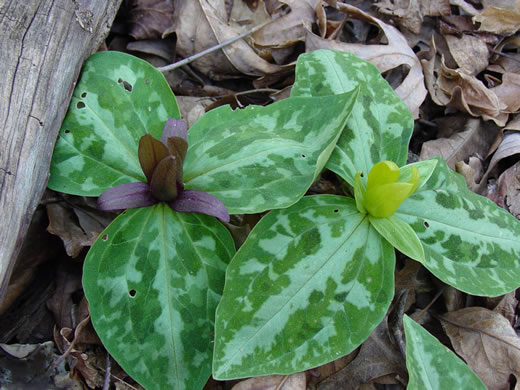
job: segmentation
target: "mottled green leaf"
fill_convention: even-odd
[[[347,94],[314,98],[307,97],[286,99],[265,107],[249,106],[242,110],[233,111],[227,106],[210,111],[194,124],[188,133],[189,147],[184,166],[184,180],[187,188],[207,191],[218,197],[226,206],[230,213],[255,213],[271,209],[288,207],[301,198],[324,166],[348,118],[358,91],[354,88]]]
[[[382,77],[375,66],[349,53],[327,50],[319,50],[299,56],[296,68],[296,79],[291,91],[291,96],[323,96],[345,93],[359,86],[359,95],[346,126],[326,166],[353,186],[356,171],[362,171],[366,175],[373,165],[380,161],[389,160],[400,166],[406,162],[409,142],[413,128],[413,118],[406,106],[395,94],[392,89]]]
[[[510,214],[487,199],[472,192],[467,188],[464,178],[450,169],[442,159],[438,159],[437,166],[427,183],[414,193],[401,206],[394,214],[412,226],[422,243],[425,253],[424,265],[438,278],[462,291],[475,295],[493,296],[505,294],[520,286],[520,222]]]
[[[384,317],[393,295],[395,256],[394,249],[370,226],[367,216],[357,212],[354,199],[330,195],[305,197],[289,208],[270,212],[255,227],[228,267],[223,297],[217,309],[213,374],[217,380],[271,374],[288,374],[305,370],[336,359],[350,352],[363,342]]]
[[[385,218],[378,218],[369,216],[369,220],[372,226],[393,246],[402,253],[418,261],[424,262],[424,250],[421,243],[414,230],[405,222],[393,215]]]
[[[139,164],[137,151],[140,137],[149,132],[156,138],[160,138],[166,119],[181,117],[174,97],[163,75],[147,62],[127,54],[118,52],[100,52],[91,56],[84,65],[79,83],[75,89],[54,150],[48,186],[54,190],[72,194],[88,196],[97,196],[109,188],[125,183],[146,180]]]
[[[429,180],[437,165],[437,159],[430,159],[414,163],[408,164],[400,168],[399,181],[405,182],[409,182],[411,180],[413,167],[417,169],[419,173],[419,183],[415,191],[417,191]]]
[[[83,287],[88,300],[93,324],[105,347],[126,372],[147,389],[202,389],[211,372],[211,366],[214,314],[223,287],[225,268],[235,249],[230,234],[216,219],[200,214],[176,213],[163,203],[151,207],[127,210],[102,232],[89,252],[84,265]]]
[[[465,363],[427,331],[409,317],[405,315],[403,319],[406,338],[406,364],[409,375],[409,382],[406,390],[441,390],[445,389],[470,390],[487,390],[482,382]]]

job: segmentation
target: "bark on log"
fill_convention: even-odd
[[[53,148],[83,62],[91,54],[96,51],[107,35],[122,0],[0,0],[0,68],[2,73],[0,77],[0,122],[2,129],[0,136],[0,303],[3,298],[14,264],[33,214],[46,186]]]

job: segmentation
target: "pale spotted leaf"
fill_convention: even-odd
[[[359,87],[359,95],[346,126],[326,166],[353,186],[356,171],[361,171],[366,175],[373,165],[380,161],[389,160],[400,166],[406,162],[409,142],[413,128],[413,118],[406,106],[395,94],[393,90],[382,77],[375,66],[349,53],[329,50],[318,50],[299,56],[296,68],[296,79],[291,91],[291,97],[300,96],[321,96],[341,94]]]
[[[349,116],[357,95],[357,88],[352,88],[348,94],[315,98],[307,97],[286,99],[265,107],[253,106],[233,111],[227,106],[210,111],[191,127],[188,133],[189,147],[184,166],[184,179],[186,188],[207,191],[219,198],[226,206],[230,214],[243,213],[253,213],[290,206],[302,197],[328,160]]]
[[[202,389],[210,375],[213,344],[214,313],[223,287],[225,269],[234,252],[234,245],[229,233],[215,218],[200,214],[175,213],[168,205],[161,203],[151,207],[127,210],[102,232],[88,254],[84,264],[83,287],[88,300],[93,324],[104,345],[117,362],[137,381],[147,389]]]
[[[408,370],[409,376],[408,390],[437,390],[444,389],[477,390],[487,390],[482,382],[468,366],[450,350],[439,342],[436,338],[409,317],[405,315],[403,320],[406,338],[406,365]]]
[[[257,224],[228,267],[223,297],[217,309],[213,374],[216,379],[226,379],[273,374],[291,374],[327,363],[351,352],[365,340],[385,315],[393,295],[395,256],[394,249],[370,226],[367,216],[358,212],[353,199],[330,195],[305,197],[290,208],[272,211]]]
[[[493,296],[505,294],[517,288],[520,284],[520,222],[507,212],[486,198],[472,192],[467,188],[464,178],[450,169],[442,159],[438,158],[437,166],[428,181],[419,189],[400,205],[395,215],[409,224],[414,230],[421,241],[425,252],[425,259],[423,263],[433,274],[446,283],[460,290],[474,295]]]
[[[54,190],[71,194],[90,196],[97,196],[106,190],[120,184],[146,180],[140,166],[137,152],[140,137],[150,132],[155,138],[160,138],[166,121],[170,118],[180,118],[180,114],[174,97],[163,75],[149,63],[125,53],[104,51],[94,54],[85,62],[80,79],[74,91],[67,114],[61,128],[52,159],[48,186]]]

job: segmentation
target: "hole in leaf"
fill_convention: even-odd
[[[71,133],[70,132],[70,130],[69,129],[65,129],[64,133],[67,134]]]
[[[128,92],[132,92],[132,85],[126,81],[123,81],[123,85],[126,91],[127,90]]]
[[[304,154],[301,155],[302,158],[306,158],[306,155]]]
[[[362,171],[360,174],[360,177],[364,177],[364,173]]]
[[[135,289],[131,289],[129,292],[129,296],[133,298],[136,296],[136,291]]]
[[[150,83],[150,80],[146,80],[143,82],[147,85],[151,84]]]
[[[77,103],[77,107],[78,109],[82,109],[85,108],[85,103],[80,101],[80,102]]]
[[[339,209],[334,209],[334,211],[333,209],[334,213],[338,213],[339,211]]]
[[[100,238],[104,241],[106,241],[108,237],[107,234],[105,234]]]
[[[429,224],[427,221],[424,221],[424,226],[427,228],[429,228],[430,225]]]
[[[124,82],[123,81],[120,77],[117,82],[120,83]]]
[[[84,92],[81,94],[81,98],[86,98],[87,96],[87,92]]]

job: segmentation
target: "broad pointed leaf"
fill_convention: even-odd
[[[357,90],[353,88],[349,94],[315,98],[296,98],[286,99],[265,107],[249,106],[242,110],[233,111],[227,106],[210,111],[191,127],[188,136],[189,147],[184,166],[184,181],[187,189],[204,190],[217,196],[226,206],[230,214],[243,213],[253,213],[290,206],[302,197],[326,162],[347,120],[354,102]]]
[[[163,75],[148,63],[130,55],[118,52],[100,52],[91,56],[84,65],[80,81],[76,87],[65,119],[61,128],[52,159],[49,183],[51,189],[67,193],[88,196],[97,196],[106,190],[119,184],[145,180],[137,155],[139,139],[148,132],[156,138],[160,138],[164,125],[168,118],[179,118],[180,114],[174,97]]]
[[[350,352],[365,340],[385,315],[393,295],[395,257],[393,248],[369,225],[367,216],[358,212],[353,199],[330,195],[318,195],[304,198],[289,208],[270,212],[255,227],[228,267],[223,297],[217,309],[213,374],[218,380],[272,374],[288,374],[305,370],[336,359]]]
[[[507,212],[489,200],[470,191],[466,186],[464,178],[450,169],[442,159],[438,159],[437,166],[427,183],[402,203],[395,215],[412,226],[422,243],[425,253],[424,265],[438,278],[462,291],[475,295],[493,296],[505,294],[517,288],[520,283],[520,222]]]
[[[405,222],[393,215],[385,218],[378,218],[369,216],[369,220],[371,224],[389,243],[403,254],[421,262],[424,262],[424,251],[422,244],[414,230]]]
[[[89,252],[84,265],[83,287],[89,303],[93,324],[104,345],[125,371],[147,389],[202,389],[211,372],[211,365],[214,312],[223,287],[225,268],[234,251],[234,247],[230,234],[215,218],[197,214],[176,213],[168,206],[162,203],[152,207],[128,210],[114,220],[100,236]]]
[[[146,177],[148,183],[151,183],[154,170],[161,161],[168,156],[169,152],[167,146],[160,141],[149,134],[147,134],[140,138],[138,149],[138,156],[141,168]]]
[[[327,164],[327,168],[335,172],[350,184],[354,186],[354,175],[360,170],[366,175],[373,165],[380,161],[389,160],[400,166],[406,162],[409,142],[413,128],[413,118],[406,106],[395,94],[392,89],[382,77],[375,66],[351,54],[339,51],[319,50],[299,56],[296,68],[296,79],[291,91],[291,97],[302,96],[321,96],[341,94],[359,87],[359,95],[346,126]]]
[[[405,315],[403,319],[406,338],[406,364],[409,374],[408,390],[437,390],[441,389],[480,390],[487,390],[482,382],[468,366],[450,350],[444,346],[433,336],[409,317]]]

